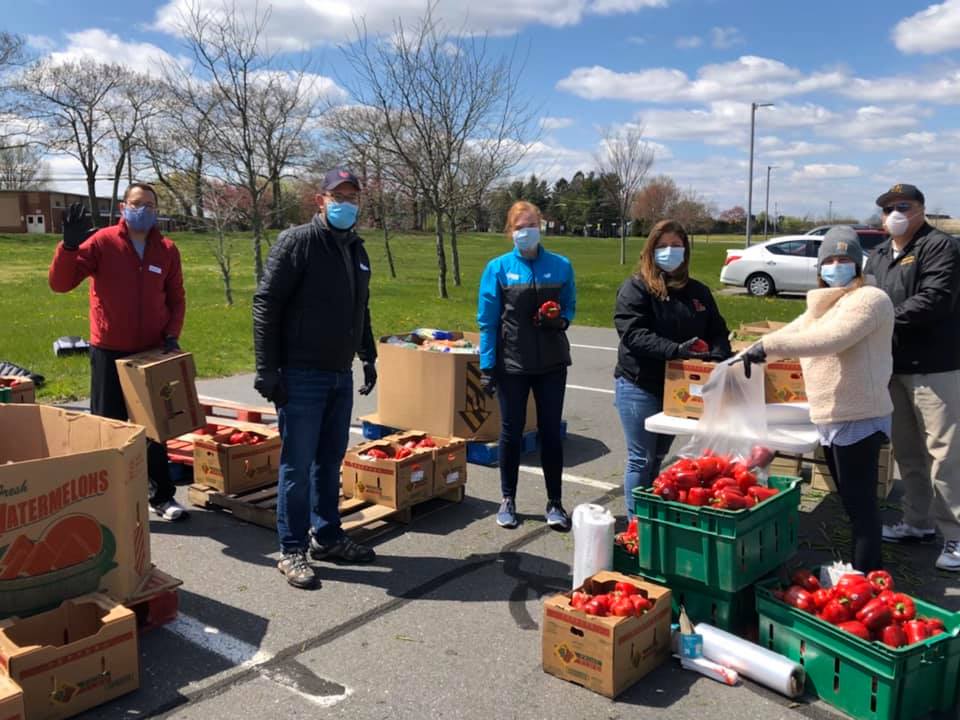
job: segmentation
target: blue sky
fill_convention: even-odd
[[[593,166],[602,127],[641,124],[657,153],[653,174],[670,174],[682,187],[694,189],[721,210],[746,201],[750,100],[775,102],[775,107],[758,111],[754,207],[761,210],[767,164],[774,166],[770,201],[786,214],[824,216],[832,200],[834,212],[864,218],[873,211],[873,198],[894,182],[912,182],[926,192],[929,210],[960,214],[960,0],[904,2],[881,0],[808,0],[801,2],[719,0],[439,0],[436,13],[452,27],[493,34],[492,48],[506,52],[515,46],[527,59],[520,86],[541,110],[542,129],[520,171],[535,171],[553,179]],[[149,69],[157,57],[182,53],[172,20],[188,0],[124,3],[93,1],[33,0],[6,7],[5,27],[28,36],[36,54],[57,53],[59,58],[86,55]],[[398,15],[409,22],[424,10],[422,0],[275,0],[267,33],[274,48],[311,51],[332,95],[345,72],[338,47],[352,37],[351,13],[362,13],[371,29],[388,33]],[[55,174],[66,177],[76,172],[66,159],[54,159]],[[217,8],[222,0],[192,0]],[[240,7],[253,7],[255,0],[235,0]]]

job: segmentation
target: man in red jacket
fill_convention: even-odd
[[[89,277],[91,388],[90,410],[93,414],[120,420],[129,419],[114,361],[132,354],[161,347],[168,351],[179,350],[178,339],[184,322],[185,296],[179,252],[173,242],[162,235],[156,226],[157,197],[153,187],[144,183],[133,183],[126,190],[120,207],[122,215],[117,224],[91,233],[89,217],[80,203],[72,205],[63,218],[63,241],[57,248],[48,273],[49,286],[56,292],[68,293]],[[151,509],[165,520],[177,520],[187,516],[174,498],[175,487],[170,476],[165,445],[147,439],[147,457]]]

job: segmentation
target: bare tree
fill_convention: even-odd
[[[224,288],[225,298],[228,305],[233,306],[232,279],[232,263],[234,247],[234,239],[229,231],[235,230],[245,213],[246,198],[242,190],[216,180],[208,180],[203,183],[204,195],[203,204],[208,209],[204,221],[212,232],[206,236],[206,241],[218,264]]]
[[[5,31],[0,31],[0,150],[7,148],[17,148],[30,145],[30,138],[36,128],[24,117],[19,100],[19,89],[16,79],[16,72],[26,61],[27,57],[24,47],[24,41],[21,36]]]
[[[447,298],[447,264],[444,239],[451,201],[452,178],[459,178],[465,150],[469,142],[516,143],[522,146],[533,117],[529,107],[520,99],[517,87],[519,71],[513,54],[497,57],[491,56],[485,36],[448,32],[434,16],[435,3],[429,4],[422,19],[410,30],[397,20],[391,40],[368,36],[365,24],[358,25],[356,40],[343,49],[355,79],[347,84],[357,103],[375,109],[387,133],[383,150],[402,164],[435,218],[439,297]]]
[[[37,145],[28,144],[0,149],[0,190],[36,190],[41,188],[49,174],[48,165],[44,160],[40,149]]]
[[[619,220],[620,232],[620,244],[619,261],[621,265],[626,264],[626,248],[627,226],[633,201],[654,162],[654,151],[644,139],[642,126],[630,125],[617,130],[606,128],[602,134],[602,151],[596,157],[603,189],[610,203],[615,206]]]
[[[198,0],[191,0],[179,17],[178,28],[192,59],[191,67],[173,66],[166,68],[173,83],[193,107],[203,107],[198,100],[210,92],[215,100],[210,125],[211,134],[210,161],[216,165],[218,174],[230,183],[243,188],[250,197],[250,223],[253,239],[255,278],[258,283],[263,273],[262,247],[265,237],[265,216],[263,202],[280,173],[276,165],[285,162],[292,146],[299,142],[289,123],[272,120],[266,123],[266,114],[277,112],[292,113],[306,102],[305,66],[293,71],[283,68],[275,55],[266,50],[263,32],[271,12],[257,9],[249,17],[234,5],[226,4],[214,11],[205,11]],[[285,74],[287,86],[294,90],[280,106],[269,96],[276,87],[272,79]],[[203,86],[196,81],[195,76],[204,78]]]
[[[20,84],[20,91],[32,97],[32,116],[43,124],[42,142],[48,149],[65,153],[79,161],[85,174],[91,215],[95,226],[99,225],[100,218],[96,195],[96,181],[99,168],[99,160],[112,134],[108,113],[112,93],[119,87],[126,70],[115,64],[103,64],[87,59],[55,64],[47,60],[40,61],[29,69]]]

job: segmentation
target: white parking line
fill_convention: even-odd
[[[565,386],[569,389],[588,391],[605,394],[614,395],[615,391],[611,389],[599,388],[569,384],[569,383]]]
[[[570,346],[575,348],[588,349],[616,352],[619,350],[615,347],[600,346],[585,344],[581,344],[571,343]]]
[[[620,485],[566,473],[562,474],[562,481],[583,485],[609,491],[620,487]],[[543,477],[544,474],[542,468],[534,466],[520,465],[519,470],[524,473]]]

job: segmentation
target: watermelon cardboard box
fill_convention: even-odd
[[[121,602],[134,595],[151,571],[144,430],[138,426],[47,406],[4,404],[0,406],[0,617],[29,615],[59,606],[62,600],[101,590]]]

